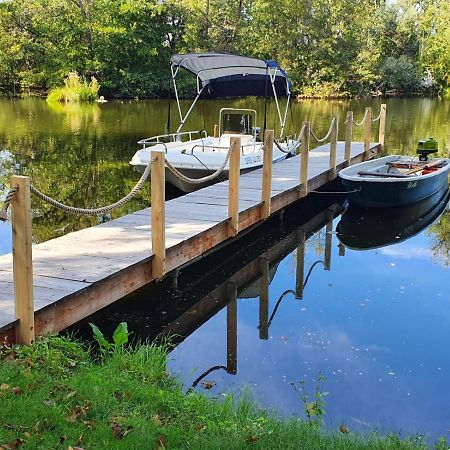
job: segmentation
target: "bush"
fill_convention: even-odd
[[[380,70],[382,81],[384,86],[384,90],[392,90],[404,93],[414,92],[419,90],[421,79],[414,64],[405,56],[403,55],[398,58],[392,57],[386,58]]]
[[[89,83],[83,78],[79,76],[77,72],[70,72],[64,81],[65,87],[54,88],[50,91],[47,97],[47,102],[63,102],[67,103],[72,102],[82,102],[93,101],[98,98],[99,85],[97,80],[93,77],[91,78],[91,82]]]

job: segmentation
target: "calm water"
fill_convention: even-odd
[[[289,211],[281,224],[277,218],[227,251],[182,271],[177,284],[170,278],[104,310],[89,319],[109,332],[121,319],[128,322],[136,337],[153,338],[163,331],[179,336],[171,353],[170,370],[179,376],[187,390],[202,373],[215,366],[221,366],[202,379],[215,385],[207,391],[199,381],[197,389],[215,396],[249,389],[259,405],[276,410],[277,414],[303,416],[303,405],[292,384],[304,379],[306,392],[312,393],[320,373],[326,377],[326,424],[332,429],[344,424],[354,431],[376,430],[450,436],[450,362],[448,346],[450,339],[450,296],[448,292],[450,236],[450,211],[443,205],[433,211],[406,210],[398,217],[363,217],[357,211],[345,210],[345,200],[316,195],[308,209]],[[112,102],[101,105],[52,109],[42,100],[1,101],[0,106],[0,145],[2,160],[0,182],[6,183],[10,172],[29,174],[36,186],[60,199],[83,207],[113,202],[130,189],[139,176],[127,166],[140,138],[164,132],[168,114],[167,101]],[[388,99],[387,152],[410,154],[419,138],[434,136],[443,146],[450,143],[450,103],[432,99]],[[292,117],[295,124],[310,119],[318,134],[325,134],[332,113],[344,118],[346,109],[352,109],[359,121],[367,102],[308,101],[294,104]],[[35,242],[46,240],[110,217],[89,219],[68,217],[37,202],[33,203]],[[212,129],[221,103],[202,103],[188,127]],[[301,300],[289,292],[278,302],[285,290],[296,290],[298,256],[304,251],[304,278],[313,266]],[[268,306],[260,299],[261,255],[270,259],[270,281]],[[10,251],[10,224],[0,224],[0,254]],[[148,205],[148,187],[137,199],[116,214],[122,214]],[[345,256],[339,256],[338,238],[351,247],[379,247],[365,251],[345,248]],[[234,306],[227,292],[230,280],[236,284],[239,298]],[[83,334],[88,335],[86,320],[75,327]],[[262,115],[263,103],[254,101],[251,105]],[[330,217],[325,208],[334,210],[334,220],[325,228]],[[275,312],[267,331],[264,318]],[[324,270],[324,262],[331,253],[330,270]],[[304,250],[300,241],[304,231],[307,238]],[[243,100],[226,105],[247,106]],[[274,119],[271,105],[268,124]],[[176,110],[172,104],[172,128]],[[377,112],[380,101],[372,104]]]

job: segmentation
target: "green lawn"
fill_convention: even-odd
[[[79,342],[60,337],[40,338],[32,347],[0,347],[0,402],[1,408],[0,449],[60,449],[81,448],[85,450],[120,449],[228,449],[406,449],[427,448],[419,438],[401,442],[396,436],[381,438],[376,436],[364,437],[342,432],[329,433],[317,429],[300,420],[278,420],[246,402],[235,403],[229,396],[216,401],[197,393],[184,394],[177,382],[167,374],[165,349],[155,346],[143,345],[129,351],[120,347],[105,353],[103,357],[95,356]],[[443,441],[436,446],[441,449],[449,448]]]

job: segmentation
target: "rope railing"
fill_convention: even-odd
[[[222,164],[215,172],[207,176],[200,178],[192,178],[188,177],[183,174],[177,169],[166,159],[165,162],[166,166],[176,177],[185,182],[192,184],[200,184],[208,182],[213,180],[219,176],[224,170],[230,158],[232,148],[230,147]]]
[[[3,205],[2,209],[0,211],[0,221],[6,221],[8,218],[7,212],[15,193],[19,190],[18,186],[15,186],[10,189],[6,195]]]
[[[337,118],[333,117],[328,131],[324,137],[320,139],[319,139],[313,131],[312,128],[310,128],[310,132],[311,136],[315,139],[317,143],[322,143],[326,141],[331,135],[336,119]]]
[[[357,121],[353,120],[353,125],[355,125],[357,127],[362,126],[364,124],[369,113],[369,110],[366,109],[363,119],[359,122],[355,122]]]
[[[112,204],[97,208],[80,208],[64,204],[53,198],[43,193],[38,189],[32,185],[30,185],[30,192],[43,201],[67,213],[92,216],[93,215],[100,215],[114,210],[122,206],[136,196],[142,188],[150,173],[152,161],[152,159],[150,159],[141,177],[131,191],[119,200]]]

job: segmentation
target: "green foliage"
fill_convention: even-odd
[[[88,324],[92,327],[94,337],[99,345],[99,347],[103,355],[104,355],[112,351],[115,352],[122,351],[126,343],[128,343],[129,335],[127,324],[126,322],[121,322],[117,327],[114,332],[112,338],[114,342],[111,343],[106,339],[101,331],[97,326],[92,323]]]
[[[95,77],[92,77],[89,83],[79,76],[77,72],[70,72],[64,80],[64,88],[55,88],[50,91],[47,97],[48,103],[59,102],[72,103],[93,101],[98,98],[99,84]]]
[[[392,90],[405,93],[418,91],[420,86],[420,78],[414,65],[408,58],[402,55],[398,58],[392,57],[388,57],[384,62],[381,68],[381,72],[384,83],[385,90]]]
[[[324,397],[329,394],[326,392],[322,392],[322,387],[326,380],[324,376],[320,374],[317,381],[313,399],[310,398],[310,394],[305,390],[305,381],[303,380],[299,381],[298,385],[291,383],[294,388],[295,389],[304,405],[304,411],[309,425],[315,428],[320,429],[324,422],[323,416],[326,414]]]
[[[31,8],[29,0],[13,0],[0,3],[0,91],[15,93],[39,92],[61,85],[64,75],[75,70],[89,80],[93,75],[100,82],[103,95],[121,97],[151,97],[167,95],[170,81],[168,63],[171,53],[189,51],[227,51],[275,59],[286,68],[294,81],[297,94],[319,97],[363,95],[383,88],[393,81],[384,79],[386,61],[409,59],[421,74],[430,74],[439,88],[443,89],[449,85],[450,37],[450,6],[447,0],[426,1],[404,0],[392,3],[370,1],[350,2],[346,0],[243,0],[232,2],[224,0],[171,0],[164,2],[153,0],[97,0],[61,2],[57,0],[33,0]],[[51,96],[62,99],[64,93],[57,91]]]
[[[260,411],[249,401],[236,402],[228,395],[221,401],[208,398],[195,392],[184,394],[179,386],[167,374],[165,349],[150,345],[141,345],[136,348],[112,353],[98,361],[76,341],[57,337],[39,338],[33,347],[0,347],[0,396],[2,408],[2,425],[0,429],[0,447],[28,450],[56,448],[115,449],[123,450],[176,448],[181,449],[281,449],[354,450],[361,449],[380,450],[427,449],[423,440],[414,438],[402,440],[395,434],[384,438],[374,434],[364,437],[343,431],[325,432],[297,419],[281,420]],[[445,449],[448,443],[443,439],[436,443],[436,449]],[[59,370],[53,370],[59,364]]]

